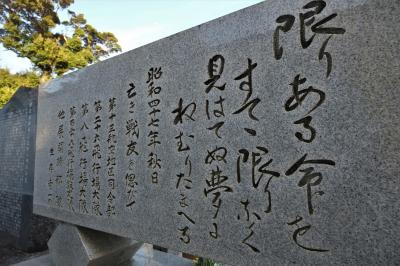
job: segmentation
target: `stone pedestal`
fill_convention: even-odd
[[[70,266],[82,265],[99,266],[108,265],[106,266],[118,265],[126,261],[129,261],[138,249],[142,246],[142,242],[136,242],[128,238],[125,238],[89,229],[68,224],[60,224],[55,231],[48,243],[51,258],[54,264],[58,266]]]
[[[193,266],[193,261],[181,257],[173,254],[162,252],[157,250],[153,250],[152,245],[148,244],[144,244],[136,253],[132,259],[124,262],[117,266]],[[51,260],[50,255],[46,254],[38,257],[35,257],[17,264],[12,266],[55,266],[55,263]],[[114,263],[109,265],[115,265]]]

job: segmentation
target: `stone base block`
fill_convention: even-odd
[[[151,245],[144,244],[140,250],[135,254],[133,258],[129,261],[124,262],[117,266],[192,266],[194,265],[193,261],[177,256],[173,254],[167,253],[152,249]],[[44,255],[39,257],[33,258],[17,264],[12,266],[55,266],[49,255]]]
[[[57,266],[74,266],[78,265],[87,266],[115,266],[130,260],[135,253],[143,244],[130,239],[117,236],[94,230],[67,224],[60,224],[53,234],[48,243],[49,250],[53,263]]]

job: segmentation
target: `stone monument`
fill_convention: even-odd
[[[52,81],[39,90],[34,200],[34,211],[38,214],[70,223],[235,265],[284,265],[288,264],[317,265],[372,264],[395,265],[400,263],[400,219],[399,215],[400,173],[400,79],[400,5],[398,0],[379,1],[367,0],[332,1],[288,0],[269,0],[115,57]]]
[[[0,233],[2,241],[5,241],[20,249],[28,251],[46,248],[46,243],[54,227],[54,221],[38,215],[34,215],[32,211],[33,205],[33,182],[35,158],[36,112],[37,102],[37,89],[19,88],[10,100],[0,111],[0,212]]]

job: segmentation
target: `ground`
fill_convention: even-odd
[[[6,235],[4,235],[0,233],[0,266],[6,266],[10,265],[26,260],[26,259],[42,255],[47,253],[47,251],[28,253],[30,252],[25,252],[18,249],[14,248],[10,242],[13,241]]]

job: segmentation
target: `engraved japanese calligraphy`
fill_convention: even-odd
[[[398,265],[399,213],[400,110],[399,71],[399,35],[398,2],[394,0],[379,3],[369,0],[333,1],[313,0],[269,0],[219,19],[180,33],[54,80],[39,90],[34,207],[38,214],[187,253],[210,258],[232,265],[347,265]]]

